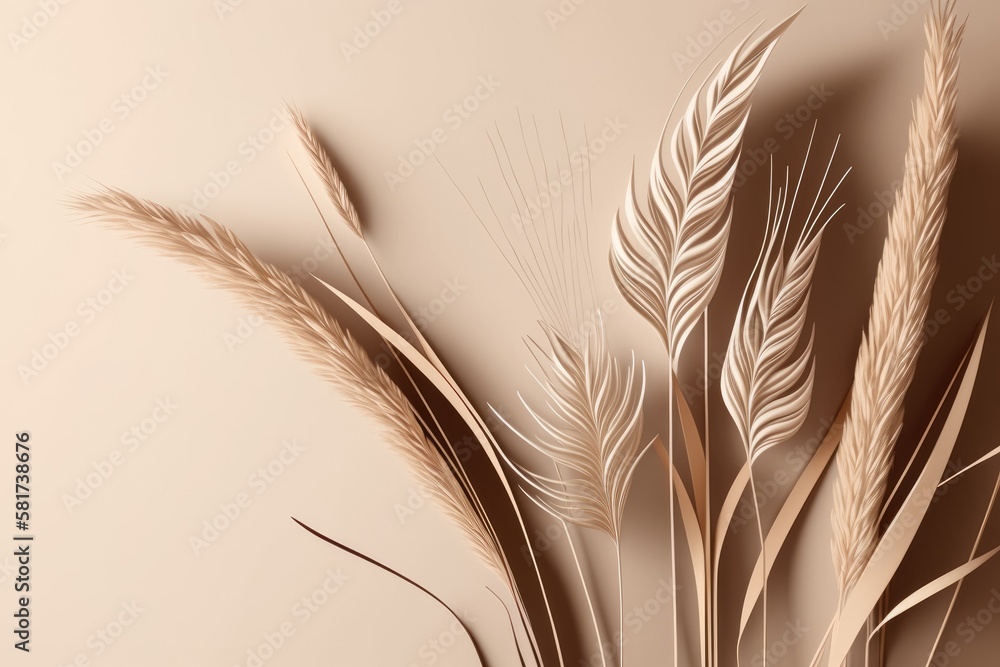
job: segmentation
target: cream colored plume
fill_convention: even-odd
[[[936,3],[927,16],[925,28],[927,43],[924,66],[924,89],[914,105],[902,183],[889,216],[888,232],[877,274],[868,325],[857,357],[852,398],[837,459],[839,475],[834,491],[833,530],[833,557],[842,601],[850,593],[873,552],[879,530],[878,519],[882,507],[895,445],[903,423],[903,401],[912,379],[924,335],[923,328],[937,270],[938,241],[945,219],[948,190],[957,159],[956,142],[957,136],[956,111],[959,50],[964,28],[956,23],[953,3]]]
[[[711,80],[707,81],[693,98],[671,141],[671,151],[675,177],[668,175],[663,154],[665,127],[650,169],[648,214],[644,214],[636,200],[633,174],[627,189],[624,216],[619,212],[613,226],[610,262],[616,285],[631,305],[658,330],[676,370],[685,341],[712,298],[721,276],[733,211],[731,193],[741,151],[743,134],[751,106],[751,98],[766,62],[777,41],[797,15],[797,13],[753,41],[748,37],[736,47]]]
[[[348,194],[347,189],[333,165],[332,161],[317,135],[302,112],[292,104],[286,104],[286,110],[292,120],[301,144],[309,155],[314,171],[322,183],[327,196],[347,225],[359,236],[364,236],[359,216]]]
[[[567,473],[555,479],[510,463],[524,484],[525,491],[537,504],[555,516],[571,523],[605,532],[617,543],[620,537],[623,512],[640,448],[643,423],[641,408],[645,389],[644,369],[637,370],[634,357],[626,369],[612,356],[606,344],[602,319],[598,319],[595,331],[582,347],[573,344],[551,327],[544,325],[552,350],[545,376],[538,381],[544,391],[548,409],[543,412],[534,409],[521,397],[522,402],[542,433],[535,438],[507,425],[523,440]]]
[[[407,397],[358,342],[303,289],[278,268],[259,260],[235,234],[208,218],[196,219],[113,188],[75,198],[74,207],[90,216],[136,237],[167,255],[186,262],[217,285],[231,291],[267,318],[322,377],[336,386],[348,400],[383,426],[393,446],[404,456],[417,481],[459,525],[482,560],[506,582],[510,582],[503,556],[444,458],[426,436]]]
[[[786,258],[786,242],[808,158],[808,151],[794,193],[790,192],[787,170],[784,186],[779,188],[773,209],[769,208],[765,237],[759,257],[738,310],[722,372],[722,396],[740,434],[751,464],[767,450],[788,440],[801,426],[808,412],[814,379],[812,356],[813,332],[801,346],[814,272],[824,228],[843,206],[826,215],[827,206],[843,181],[843,176],[822,204],[818,206],[836,147],[812,206],[807,215],[799,237]]]

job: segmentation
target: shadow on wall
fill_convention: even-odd
[[[835,416],[851,383],[855,358],[867,316],[894,186],[902,175],[903,151],[889,163],[899,165],[889,182],[873,164],[872,152],[886,149],[852,139],[852,129],[870,121],[872,101],[893,71],[888,55],[850,72],[815,76],[810,80],[783,82],[779,96],[758,97],[751,116],[736,184],[736,209],[723,280],[711,309],[710,370],[699,377],[700,363],[683,367],[681,381],[694,389],[688,400],[699,415],[706,385],[711,403],[711,422],[715,473],[713,507],[718,508],[726,488],[721,481],[730,479],[744,459],[741,444],[720,399],[717,379],[733,318],[762,239],[769,203],[768,175],[772,157],[777,181],[783,181],[786,165],[795,183],[815,122],[819,121],[792,228],[798,229],[812,201],[838,134],[844,133],[824,193],[850,165],[853,170],[831,203],[845,207],[827,229],[815,278],[809,318],[815,324],[816,384],[811,412],[792,448],[814,435],[822,422]],[[928,336],[917,377],[907,401],[908,418],[898,447],[904,462],[996,291],[994,278],[1000,271],[1000,226],[993,223],[999,211],[992,190],[1000,179],[1000,162],[991,158],[1000,139],[977,128],[961,136],[958,168],[950,197],[950,213],[941,244],[939,273],[926,332]],[[723,577],[720,620],[725,631],[722,646],[731,646],[742,603],[741,592],[757,547],[753,529],[731,535]],[[992,372],[980,376],[978,391],[956,456],[967,464],[995,445],[996,428],[986,398],[996,389]],[[660,471],[648,461],[633,492],[642,499],[661,499],[659,504],[634,502],[630,508],[629,531],[662,533],[665,525]],[[899,591],[909,591],[966,557],[939,550],[934,558],[919,548],[901,572]],[[468,473],[488,508],[494,511],[504,505],[503,492],[482,452],[471,451]],[[539,558],[556,619],[571,619],[575,615],[567,600],[565,584],[543,553]],[[931,513],[924,540],[945,534],[965,544],[968,527],[956,524],[953,512]],[[576,664],[591,641],[586,633],[581,639],[570,623],[562,622],[560,631],[568,664]],[[982,492],[983,475],[950,496],[947,502],[975,504]],[[526,602],[536,623],[544,628],[545,612],[539,592],[530,591]],[[320,291],[309,288],[358,332],[366,328]],[[511,514],[496,517],[502,539],[509,540],[519,532]],[[1000,360],[991,335],[983,368],[996,368]],[[779,451],[764,458],[760,465],[777,469],[788,464]],[[507,555],[523,577],[527,572],[527,560],[513,548]],[[904,147],[909,116],[895,124],[900,135],[886,142]],[[466,436],[457,418],[444,424],[455,442]],[[771,589],[777,606],[788,599],[779,576]],[[975,575],[994,582],[1000,575],[1000,561]],[[699,331],[692,336],[689,359],[700,358]],[[830,570],[829,562],[816,562],[819,577]],[[380,342],[361,335],[377,351]],[[650,395],[649,401],[665,401],[665,396]],[[606,264],[595,263],[595,270],[606,271]],[[686,563],[681,567],[682,577],[689,574]]]

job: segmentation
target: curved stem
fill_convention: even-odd
[[[526,667],[523,654],[521,650],[513,620],[509,610],[502,600],[491,588],[487,587],[487,589],[497,600],[501,605],[507,617],[516,651],[518,653],[519,661],[522,667]]]
[[[405,376],[436,428],[431,428],[421,411],[414,404],[413,414],[436,448],[445,459],[482,520],[504,562],[508,587],[516,599],[519,614],[537,663],[538,659],[537,641],[526,610],[520,599],[513,573],[503,554],[503,549],[491,519],[482,503],[476,490],[451,445],[447,441],[447,435],[437,416],[420,387],[399,355],[394,345],[386,341],[389,352]],[[289,154],[292,165],[311,200],[346,270],[371,311],[379,320],[386,321],[351,265],[316,199],[294,161]],[[367,241],[362,235],[362,243],[400,313],[409,320],[405,310],[392,289]],[[557,633],[553,622],[553,636],[562,666],[562,656]],[[543,594],[545,590],[535,564]],[[530,541],[525,530],[524,535],[530,550]],[[553,617],[549,609],[550,622]]]
[[[517,516],[519,527],[528,549],[534,574],[539,586],[549,623],[560,667],[566,667],[561,647],[561,643],[541,571],[527,532],[527,527],[522,518],[515,499],[511,492],[510,499],[512,508]],[[406,311],[381,268],[369,244],[365,240],[362,244],[366,250],[373,266],[379,275],[397,309],[407,320],[412,332],[420,338],[420,333]],[[488,434],[488,429],[465,395],[460,394],[470,411],[478,421],[484,435]],[[498,462],[494,461],[497,473],[501,478],[503,474]],[[432,363],[439,362],[433,352],[428,351],[428,356],[433,356]],[[529,618],[527,628],[533,634]],[[444,375],[448,381],[454,383],[450,376]],[[492,442],[486,442],[486,446],[493,446]]]
[[[295,523],[308,532],[318,538],[354,556],[391,574],[421,591],[446,609],[459,624],[469,638],[478,659],[480,667],[484,664],[482,652],[474,637],[458,615],[452,608],[434,593],[414,580],[369,556],[346,545],[317,531],[294,517],[290,517]]]

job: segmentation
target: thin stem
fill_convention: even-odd
[[[766,663],[768,650],[767,637],[767,564],[765,552],[765,542],[763,530],[763,525],[753,472],[752,465],[748,455],[749,480],[754,506],[760,544],[762,571],[761,575],[762,583],[762,656]]]
[[[928,655],[927,666],[931,665],[932,660],[937,650],[949,619],[952,613],[958,597],[961,591],[965,578],[959,580],[953,590],[952,595],[931,649]],[[985,517],[977,534],[976,539],[969,555],[969,560],[973,560],[978,552],[984,533],[995,503],[1000,492],[1000,477],[998,477],[988,504]]]
[[[624,646],[625,642],[624,627],[624,604],[623,583],[622,568],[621,547],[620,540],[616,537],[615,541],[617,561],[617,569],[618,579],[620,620],[619,643],[619,667],[624,667]]]
[[[879,631],[879,644],[878,648],[879,652],[879,659],[878,663],[879,667],[884,667],[885,663],[886,639],[886,628],[884,625]],[[883,615],[889,610],[890,596],[890,585],[886,584],[886,589],[883,595],[882,613]]]
[[[705,479],[705,514],[704,539],[706,590],[705,594],[706,598],[705,622],[708,629],[703,650],[703,665],[711,665],[714,658],[712,651],[712,639],[715,629],[711,622],[713,593],[712,570],[711,562],[712,558],[711,471],[710,445],[709,394],[709,318],[708,305],[704,313],[703,336],[703,376],[705,385],[703,394],[704,414]]]
[[[832,622],[828,627],[821,641],[813,658],[810,663],[809,667],[817,667],[820,663],[821,659],[825,652],[826,647],[831,637],[834,626]]]
[[[674,485],[674,478],[673,474],[668,474],[669,516],[671,563],[671,584],[675,592],[672,598],[673,666],[679,667],[678,606],[676,592],[677,588],[676,543],[674,499],[675,490]],[[674,465],[674,439],[673,416],[674,409],[673,388],[673,371],[672,360],[668,358],[668,370],[670,377],[668,384],[668,458],[672,469]]]
[[[367,293],[349,263],[304,179],[293,161],[293,165],[315,206],[326,229],[351,277],[375,315],[383,320],[373,301]],[[565,666],[558,634],[540,570],[528,537],[526,528],[522,521],[521,525],[522,533],[528,545],[534,571],[541,590],[552,632],[553,639],[561,667]],[[538,659],[537,641],[528,615],[513,577],[513,572],[504,555],[504,563],[523,624],[528,635],[537,663]],[[499,545],[499,539],[488,516],[485,511],[473,486],[456,460],[453,470],[459,476],[460,482],[465,482],[472,501],[481,512],[492,538],[496,541],[501,554],[503,549]],[[388,292],[397,310],[409,319],[405,310],[391,286],[366,239],[362,235],[362,244]],[[414,388],[423,404],[430,414],[436,426],[444,437],[444,431],[417,384],[391,345],[389,345],[390,352]],[[433,432],[421,418],[419,410],[413,411],[429,435],[433,438]],[[447,454],[450,448],[440,447],[441,454]],[[489,432],[483,424],[484,433]]]
[[[601,656],[601,664],[605,667],[607,666],[603,639],[590,592],[578,556],[572,535],[566,522],[560,519],[560,522],[567,536],[570,548],[587,602],[597,641],[598,648]]]
[[[509,610],[502,600],[491,588],[487,587],[487,590],[497,599],[504,611],[508,619],[509,624],[516,652],[518,653],[519,661],[522,667],[526,667],[524,660],[523,654],[521,650],[514,623]]]
[[[879,611],[874,610],[869,616],[866,625],[866,637],[871,635],[874,630],[875,624],[875,616]],[[864,661],[865,659],[864,667],[870,667],[870,661],[871,647],[867,641],[865,644]],[[880,601],[877,609],[881,609],[881,599]]]

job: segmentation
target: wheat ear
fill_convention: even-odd
[[[878,270],[866,334],[862,338],[855,370],[854,387],[837,459],[839,474],[834,491],[832,551],[841,603],[852,590],[874,551],[879,528],[878,523],[893,457],[893,449],[902,426],[904,397],[911,382],[923,338],[923,327],[937,269],[937,252],[941,230],[946,217],[946,200],[957,157],[956,103],[959,62],[958,52],[964,28],[956,24],[953,2],[936,3],[925,22],[927,45],[924,64],[924,89],[914,105],[903,182],[888,218],[888,233]]]
[[[317,135],[302,112],[293,104],[286,104],[286,109],[293,123],[301,143],[308,153],[315,173],[319,178],[329,199],[345,222],[360,237],[364,237],[359,216],[348,194],[347,189],[334,167],[328,154]]]
[[[474,550],[493,572],[509,583],[505,561],[443,457],[433,446],[419,425],[414,409],[402,391],[370,357],[363,347],[302,288],[278,268],[259,260],[237,236],[208,217],[197,219],[110,187],[94,193],[79,195],[72,203],[74,209],[123,231],[166,254],[186,262],[213,283],[232,292],[274,324],[290,344],[325,379],[340,389],[347,400],[375,419],[384,428],[394,448],[405,457],[414,476],[464,532]]]

